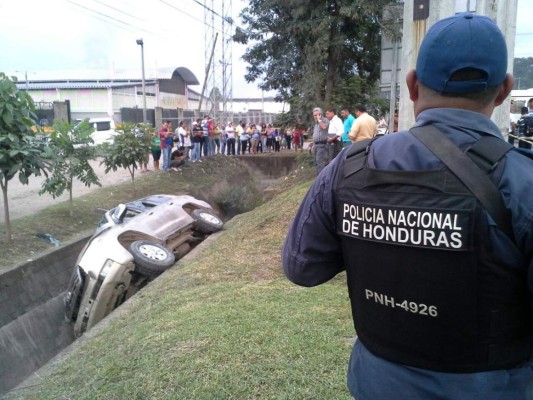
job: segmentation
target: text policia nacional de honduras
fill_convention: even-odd
[[[342,208],[341,233],[360,239],[385,242],[410,246],[418,246],[443,249],[458,250],[465,249],[469,223],[468,212],[462,212],[420,209],[362,205],[358,205],[343,203]]]

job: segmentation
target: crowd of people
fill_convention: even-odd
[[[165,121],[159,130],[154,132],[151,143],[151,152],[153,160],[154,170],[176,170],[183,165],[185,161],[196,162],[202,162],[202,158],[220,155],[229,156],[264,153],[274,153],[286,150],[303,151],[304,138],[306,133],[302,126],[283,129],[275,127],[271,124],[261,123],[256,124],[239,121],[238,125],[230,121],[222,127],[218,125],[212,117],[206,116],[202,119],[197,119],[189,129],[186,121],[181,121],[174,131],[172,121]]]
[[[312,142],[310,146],[310,150],[314,155],[317,175],[338,155],[343,148],[353,143],[372,138],[378,134],[378,126],[381,127],[385,122],[378,123],[374,117],[368,114],[366,106],[358,104],[355,108],[355,116],[352,115],[348,107],[342,108],[341,113],[343,120],[338,116],[335,108],[331,107],[327,109],[324,116],[322,109],[318,107],[313,109],[313,115],[314,123],[312,129]]]
[[[174,131],[172,121],[166,120],[158,131],[154,132],[151,144],[151,151],[154,169],[167,171],[176,170],[187,161],[194,163],[201,162],[203,158],[220,155],[229,156],[287,151],[303,152],[306,137],[313,138],[309,145],[309,151],[314,154],[318,172],[337,156],[342,148],[352,143],[376,135],[378,125],[375,119],[368,114],[365,106],[360,105],[355,108],[355,118],[348,108],[343,108],[340,114],[343,119],[338,116],[335,108],[328,108],[324,117],[320,108],[313,110],[314,124],[306,130],[304,123],[299,122],[293,126],[280,128],[264,123],[246,123],[242,120],[235,124],[231,121],[221,125],[208,115],[198,119],[189,127],[186,121],[181,121]],[[144,163],[141,172],[146,172],[147,168]]]

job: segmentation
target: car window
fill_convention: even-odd
[[[160,204],[157,204],[149,202],[142,202],[141,204],[146,208],[152,208]]]
[[[133,218],[139,214],[141,213],[137,210],[128,209],[124,217],[124,221],[129,219]]]
[[[97,131],[104,131],[111,130],[111,123],[108,121],[103,121],[101,122],[95,122]]]
[[[108,219],[107,221],[105,214],[100,220],[97,225],[97,228],[96,229],[98,230],[106,224],[108,223]]]

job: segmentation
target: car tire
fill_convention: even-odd
[[[130,250],[134,259],[135,269],[140,274],[150,277],[156,277],[173,265],[175,261],[174,254],[163,246],[157,243],[141,240],[133,242],[130,246]]]
[[[195,220],[197,229],[201,232],[205,234],[210,234],[219,231],[223,228],[223,221],[211,211],[206,209],[197,209],[192,211],[192,216]]]

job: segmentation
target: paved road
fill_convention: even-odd
[[[44,176],[37,177],[33,176],[29,178],[29,185],[22,185],[19,181],[17,176],[8,182],[8,195],[10,216],[11,220],[24,216],[32,214],[51,205],[68,201],[68,194],[66,191],[61,197],[54,199],[50,194],[44,194],[40,196],[38,193],[44,180]],[[104,167],[100,165],[100,161],[91,161],[92,166],[99,178],[102,186],[105,186],[130,181],[130,175],[128,171],[124,169],[104,174]],[[89,188],[77,180],[74,184],[73,198],[75,198],[87,193],[98,188],[95,184]],[[4,208],[3,201],[0,199],[0,223],[4,223]]]

